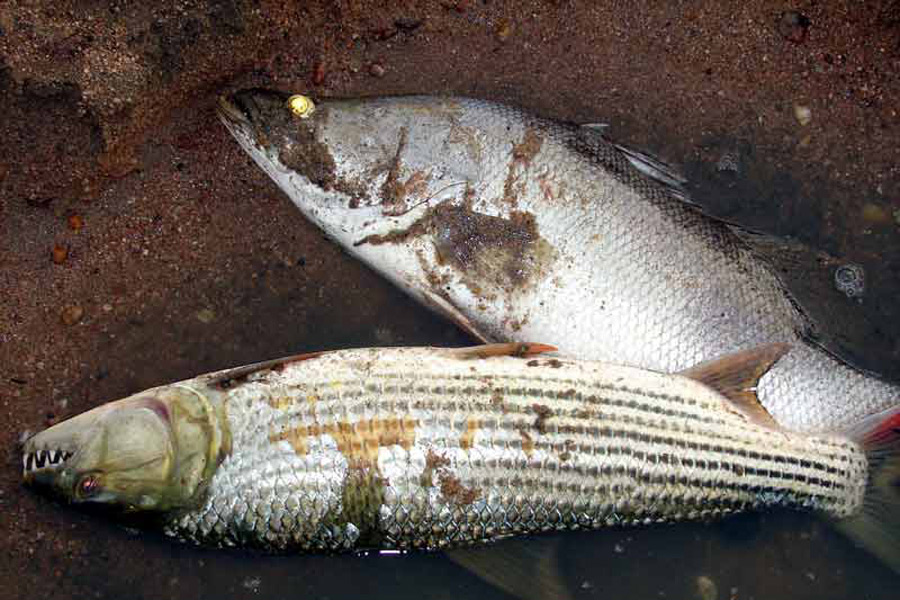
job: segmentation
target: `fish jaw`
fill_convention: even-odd
[[[125,511],[146,510],[162,511],[190,506],[203,491],[205,484],[218,464],[224,440],[218,417],[208,399],[188,386],[177,384],[151,390],[95,408],[51,427],[29,438],[23,446],[23,483],[45,490],[69,502],[101,504]]]

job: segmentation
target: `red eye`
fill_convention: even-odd
[[[81,479],[78,485],[78,493],[79,497],[86,498],[90,497],[96,494],[100,491],[101,487],[99,479],[92,475],[88,475]]]

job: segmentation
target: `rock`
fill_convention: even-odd
[[[811,22],[810,19],[798,11],[790,10],[782,13],[779,18],[777,24],[777,29],[784,39],[793,43],[798,44],[802,43],[806,40]]]
[[[862,212],[862,217],[864,221],[874,224],[885,224],[891,222],[892,216],[887,209],[877,204],[868,201],[863,207]]]
[[[717,584],[710,577],[703,575],[696,577],[695,583],[697,592],[696,597],[700,600],[717,600],[718,596]]]
[[[862,266],[854,263],[848,263],[838,267],[835,271],[834,276],[835,287],[849,298],[854,298],[861,299],[865,290],[865,273]]]
[[[83,218],[79,215],[72,215],[68,217],[68,224],[71,229],[75,231],[80,231],[83,227],[84,223]]]
[[[73,305],[63,308],[60,314],[60,318],[63,324],[70,326],[77,324],[82,318],[84,314],[83,307]]]
[[[68,255],[68,251],[67,247],[58,244],[53,247],[52,252],[52,259],[55,264],[63,264],[66,260]]]
[[[371,75],[378,78],[382,78],[386,73],[385,67],[378,63],[373,63],[370,67],[369,71]]]
[[[805,106],[799,105],[794,105],[794,114],[796,119],[801,126],[807,126],[811,121],[812,116],[811,109]]]

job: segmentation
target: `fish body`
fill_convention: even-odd
[[[336,552],[364,549],[434,549],[466,545],[520,534],[702,519],[773,507],[816,511],[839,521],[862,515],[870,486],[870,462],[861,443],[844,436],[790,433],[754,420],[719,392],[691,378],[592,361],[533,356],[498,355],[490,346],[473,349],[404,348],[345,350],[303,356],[224,371],[153,389],[80,415],[32,437],[24,448],[25,480],[50,487],[70,501],[107,503],[131,510],[155,510],[169,535],[204,544],[263,548],[276,551]]]
[[[318,102],[315,111],[298,118],[278,92],[246,91],[220,100],[219,114],[237,140],[311,221],[347,250],[425,304],[452,319],[483,341],[546,340],[566,355],[671,372],[729,353],[777,342],[790,343],[793,350],[762,378],[757,392],[764,406],[784,426],[799,431],[825,431],[847,426],[900,400],[900,388],[853,368],[809,340],[812,326],[769,266],[747,241],[751,236],[706,215],[659,181],[670,180],[653,165],[608,142],[594,129],[539,118],[510,107],[481,100],[419,96]]]

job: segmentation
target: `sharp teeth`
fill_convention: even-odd
[[[73,455],[73,452],[59,449],[53,451],[46,449],[41,449],[23,456],[23,467],[26,473],[47,466],[54,466],[63,463]]]

